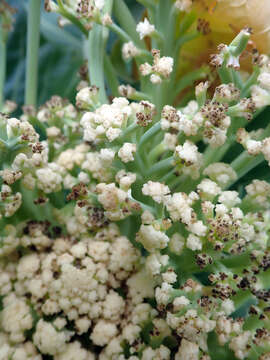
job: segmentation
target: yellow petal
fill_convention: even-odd
[[[199,18],[203,18],[209,22],[212,31],[209,35],[203,36],[188,43],[181,49],[178,73],[180,76],[189,71],[202,66],[202,64],[208,63],[210,54],[216,53],[217,47],[220,43],[224,43],[228,44],[239,32],[243,28],[247,26],[253,29],[252,41],[251,46],[258,49],[262,53],[270,54],[270,0],[193,0],[192,10],[196,12]],[[250,58],[243,57],[241,66],[243,70],[250,70]]]
[[[231,34],[231,40],[235,35],[241,29],[246,26],[253,28],[253,34],[252,39],[260,52],[266,53],[270,52],[270,0],[215,0],[217,1],[209,0],[195,0],[194,9],[198,12],[198,16],[207,19],[210,23],[213,35],[213,41],[215,37],[215,33],[227,34]]]

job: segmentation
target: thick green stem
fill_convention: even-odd
[[[231,52],[235,57],[240,56],[245,49],[247,45],[250,38],[250,33],[244,30],[237,35],[231,43],[229,47]]]
[[[233,79],[231,69],[226,67],[226,64],[223,64],[221,68],[218,69],[218,72],[221,82],[225,84],[232,83],[233,83]]]
[[[154,7],[154,5],[152,1],[150,0],[136,0],[137,2],[141,4],[146,8],[148,9],[149,8],[153,9]]]
[[[98,24],[94,24],[93,28],[89,31],[88,40],[88,67],[91,85],[96,85],[99,89],[99,99],[101,103],[107,103],[108,101],[105,88],[104,65],[104,60],[106,52],[105,48],[109,33],[108,29]],[[104,12],[111,13],[113,2],[113,0],[107,0],[104,8]]]
[[[196,20],[197,19],[197,15],[196,12],[192,11],[187,13],[186,13],[183,18],[179,26],[179,34],[184,34],[191,26]]]
[[[175,95],[177,95],[188,86],[191,86],[195,81],[206,78],[209,75],[210,71],[209,67],[205,66],[203,67],[190,72],[179,79],[175,81],[175,90],[174,88]]]
[[[139,152],[136,152],[135,155],[135,160],[136,168],[137,168],[139,173],[144,174],[145,170],[145,165],[141,157]]]
[[[255,84],[259,75],[260,71],[259,67],[255,67],[254,71],[253,72],[247,80],[244,85],[241,92],[241,98],[242,98],[246,97],[250,95],[250,90],[251,86]]]
[[[136,30],[136,23],[131,13],[130,13],[129,9],[123,0],[115,0],[113,6],[114,14],[117,20],[121,27],[129,36],[134,43],[140,47],[145,48],[145,46],[144,42],[140,40],[139,36]]]
[[[129,136],[131,134],[135,132],[136,132],[139,127],[139,125],[135,122],[129,125],[129,126],[125,128],[119,138],[118,137],[115,141],[117,144],[125,142]]]
[[[132,41],[131,37],[121,28],[117,25],[117,24],[113,23],[112,24],[108,26],[110,30],[114,32],[121,40],[125,42],[129,42]]]
[[[105,56],[104,67],[105,73],[107,82],[109,85],[111,92],[113,96],[118,96],[118,90],[119,82],[117,78],[115,70],[108,55]]]
[[[3,37],[1,23],[0,26],[0,111],[2,110],[4,103],[4,88],[6,72],[6,43]]]
[[[159,121],[158,123],[157,123],[147,130],[141,138],[139,144],[139,151],[143,151],[144,145],[149,142],[151,138],[157,134],[161,129],[161,126]]]
[[[245,151],[231,163],[231,167],[236,171],[238,180],[246,174],[251,170],[264,161],[264,159],[263,155],[259,155],[255,157],[250,155],[249,155],[247,151]]]
[[[40,29],[40,18],[41,0],[29,0],[29,6],[27,24],[27,44],[26,77],[25,100],[25,105],[30,105],[37,106],[37,98],[38,76],[38,59],[39,51]]]
[[[158,157],[162,154],[167,150],[165,145],[162,143],[160,143],[154,147],[150,152],[148,158],[150,162],[150,163],[154,163]]]
[[[152,168],[148,171],[147,176],[150,177],[155,174],[155,175],[162,172],[171,170],[173,166],[174,162],[174,158],[173,156],[166,159],[162,160],[151,167]]]
[[[160,35],[159,39],[152,38],[152,47],[157,47],[161,52],[161,56],[168,56],[173,57],[175,62],[174,53],[175,55],[175,32],[176,14],[175,9],[172,5],[170,1],[161,1],[156,5],[155,18],[155,27],[158,31]],[[173,99],[171,96],[171,85],[174,84],[174,80],[176,73],[176,66],[174,63],[174,70],[170,75],[168,79],[162,81],[162,83],[156,86],[156,90],[154,99],[154,103],[158,114],[160,113],[164,105],[173,103]]]
[[[230,147],[233,141],[229,139],[225,144],[218,148],[213,148],[209,145],[205,151],[204,154],[204,163],[203,168],[205,168],[212,163],[220,161],[226,153]]]
[[[172,53],[174,49],[174,34],[173,32],[175,24],[175,15],[172,11],[173,8],[170,1],[161,1],[157,4],[156,13],[156,19],[155,28],[160,32],[162,36],[167,41],[163,41],[163,45],[162,48],[159,48],[164,56],[172,56]],[[169,21],[167,20],[170,19]]]
[[[172,170],[162,177],[160,180],[161,183],[166,183],[167,185],[176,178],[175,173],[175,169],[172,169]]]
[[[237,88],[241,90],[242,88],[243,90],[243,81],[241,75],[237,70],[233,69],[232,70],[232,74],[233,82]]]
[[[137,101],[146,100],[150,101],[151,103],[152,101],[152,97],[148,94],[138,91],[135,91],[134,93],[129,96],[129,99]]]
[[[89,47],[88,50],[88,67],[90,78],[91,85],[96,85],[99,89],[99,99],[101,103],[106,103],[108,102],[105,89],[104,68],[104,48],[103,33],[103,29],[101,25],[95,24],[93,28],[89,33],[88,42]]]

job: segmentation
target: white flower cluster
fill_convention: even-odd
[[[124,42],[122,49],[122,55],[123,59],[128,60],[136,57],[136,56],[140,55],[141,52],[140,51],[135,45],[132,41],[130,41],[125,43]]]
[[[251,89],[252,97],[253,100],[256,106],[256,108],[260,108],[269,104],[270,98],[270,92],[269,94],[270,88],[269,78],[270,72],[270,64],[269,59],[267,56],[261,55],[257,60],[256,58],[258,64],[260,68],[260,73],[258,77],[258,84],[253,85]]]
[[[105,4],[105,0],[77,0],[75,1],[65,0],[61,3],[61,7],[53,0],[45,0],[45,7],[46,11],[51,12],[61,12],[59,8],[64,8],[65,12],[70,15],[66,17],[77,16],[88,31],[92,29],[94,23],[101,23],[106,26],[111,23],[111,19],[108,13],[104,13],[103,9]],[[60,27],[70,23],[71,22],[67,19],[61,16],[60,23]]]
[[[142,39],[147,36],[151,36],[155,31],[155,26],[151,24],[150,23],[147,18],[144,18],[144,21],[138,23],[136,29],[136,30],[139,34],[141,40]]]
[[[174,61],[172,57],[165,57],[167,56],[160,57],[160,51],[155,49],[153,50],[152,51],[153,61],[153,65],[148,64],[150,63],[145,63],[140,66],[140,71],[142,75],[142,76],[146,76],[151,75],[150,77],[150,81],[154,84],[159,84],[163,81],[161,80],[168,78],[171,73],[173,70],[173,65]]]
[[[22,201],[22,197],[20,192],[13,194],[11,189],[10,186],[4,184],[1,188],[0,195],[0,199],[1,203],[0,208],[0,218],[3,216],[8,217],[12,216],[19,208],[21,205]]]
[[[78,358],[83,360],[95,358],[94,354],[82,348],[78,341],[70,341],[75,332],[80,335],[90,333],[90,338],[95,345],[103,347],[101,359],[110,359],[112,355],[121,359],[124,350],[121,345],[121,341],[127,341],[135,353],[141,345],[140,333],[145,323],[152,318],[156,318],[157,324],[157,329],[162,329],[157,316],[157,312],[153,310],[149,304],[143,302],[145,291],[150,288],[145,284],[145,275],[135,271],[140,264],[138,251],[132,246],[128,239],[120,235],[116,226],[112,225],[101,230],[92,238],[86,237],[79,242],[61,237],[55,239],[49,246],[51,251],[38,250],[22,256],[16,266],[16,257],[17,251],[14,247],[14,262],[7,262],[1,259],[1,273],[0,282],[1,294],[5,295],[1,317],[1,340],[4,344],[0,351],[2,358],[6,354],[29,354],[29,358],[34,360],[41,359],[37,354],[37,349],[43,354],[53,355],[57,359],[72,358],[75,353]],[[163,345],[155,350],[144,350],[145,358],[150,354],[161,354],[162,359],[169,359],[170,350]],[[33,312],[39,319],[35,327],[33,338],[33,343],[22,344],[25,338],[25,330],[31,330],[34,323]],[[128,290],[126,300],[118,294],[118,289],[124,286],[125,281]],[[75,327],[73,331],[65,329],[69,321],[74,321]],[[44,320],[41,316],[54,316],[53,322]],[[38,227],[38,224],[26,224],[27,233],[34,226]],[[123,321],[123,316],[127,307],[129,310]],[[31,303],[31,309],[28,304],[27,297]]]
[[[189,12],[191,10],[192,4],[192,0],[176,0],[175,2],[175,6],[178,10],[186,12]]]
[[[270,257],[269,253],[270,187],[266,177],[248,182],[252,169],[260,163],[265,170],[264,158],[270,163],[270,142],[268,125],[261,129],[247,123],[256,115],[255,110],[270,104],[269,57],[254,58],[256,70],[245,85],[237,72],[241,50],[248,40],[249,31],[244,29],[230,45],[221,45],[219,55],[212,57],[212,64],[221,67],[220,74],[227,77],[226,84],[220,84],[213,92],[208,81],[196,86],[194,99],[181,108],[165,92],[175,85],[174,57],[160,56],[160,50],[152,50],[153,66],[137,55],[148,56],[148,51],[136,47],[145,38],[146,49],[149,43],[164,45],[155,26],[146,18],[127,33],[114,24],[113,28],[122,34],[124,44],[122,50],[124,59],[133,58],[142,76],[150,75],[152,84],[161,84],[152,93],[150,84],[144,81],[142,88],[137,90],[137,83],[118,87],[120,95],[102,105],[97,87],[80,83],[75,107],[56,95],[37,111],[27,106],[20,120],[0,115],[1,176],[0,211],[0,360],[41,360],[44,356],[58,360],[153,360],[211,360],[215,347],[222,346],[225,354],[241,359],[265,360],[269,358],[269,281]],[[59,1],[86,31],[96,22],[111,21],[102,11],[107,4],[101,0]],[[170,4],[183,12],[189,12],[192,1],[178,0]],[[173,8],[172,16],[190,22],[194,14],[180,14]],[[57,4],[46,0],[46,9],[54,11]],[[251,317],[246,320],[238,315],[245,308]],[[153,8],[166,9],[168,4],[158,2]],[[244,186],[240,187],[238,181],[247,174]],[[34,118],[41,136],[30,123]],[[244,152],[238,144],[234,153],[235,139],[244,146]],[[123,3],[117,4],[126,15]],[[148,19],[155,20],[150,10]],[[126,98],[136,99],[131,104]]]
[[[180,145],[176,146],[175,151],[175,156],[174,154],[176,165],[180,164],[179,165],[179,167],[183,172],[184,174],[189,175],[193,178],[198,178],[200,174],[199,170],[202,164],[203,159],[202,155],[198,150],[197,146],[192,142],[188,140],[182,145]]]
[[[118,138],[122,134],[122,129],[126,127],[128,119],[132,112],[128,102],[125,98],[115,98],[110,106],[106,104],[103,105],[93,112],[87,112],[83,115],[81,120],[81,124],[84,130],[84,140],[94,143],[98,143],[99,142],[106,137],[110,142]]]

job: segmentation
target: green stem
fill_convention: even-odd
[[[109,29],[98,24],[94,24],[94,25],[88,36],[88,67],[91,85],[96,85],[99,89],[99,99],[101,103],[107,103],[108,101],[105,88],[104,67],[104,60],[106,52],[106,44],[109,34]],[[104,7],[104,12],[110,14],[111,14],[113,4],[113,0],[107,0]]]
[[[163,34],[160,32],[156,30],[155,30],[151,36],[153,40],[154,39],[155,39],[157,46],[158,49],[161,49],[163,46],[165,40]]]
[[[103,30],[102,26],[98,24],[95,24],[92,29],[89,33],[88,40],[88,68],[90,77],[90,81],[91,85],[96,85],[99,89],[99,99],[101,103],[106,103],[108,102],[105,89],[104,68],[104,49]]]
[[[38,76],[38,58],[39,52],[40,30],[40,18],[41,0],[29,0],[29,8],[27,22],[27,44],[26,67],[26,77],[25,100],[25,104],[30,105],[37,106],[37,98]]]
[[[145,165],[141,157],[139,152],[136,152],[134,157],[136,166],[139,172],[139,173],[144,174],[145,170]]]
[[[67,19],[80,29],[83,34],[87,37],[88,36],[88,32],[81,22],[72,14],[66,10],[64,5],[62,1],[63,0],[57,0],[57,3],[59,7],[59,11],[60,15],[61,15]]]
[[[233,300],[235,307],[236,310],[243,306],[243,305],[247,303],[247,301],[253,298],[253,296],[250,291],[241,291],[238,293],[233,298]]]
[[[148,9],[149,8],[154,9],[154,5],[152,1],[150,0],[135,0],[146,8]]]
[[[178,54],[180,50],[181,47],[186,43],[200,36],[201,34],[196,30],[197,31],[193,31],[182,36],[180,36],[175,45],[175,54]]]
[[[263,155],[259,155],[255,157],[250,155],[249,155],[247,151],[245,151],[240,155],[231,163],[231,167],[236,171],[238,180],[248,173],[249,171],[253,169],[257,166],[264,161],[264,159]],[[228,185],[228,187],[234,184],[232,183]]]
[[[197,18],[197,14],[193,11],[186,13],[183,18],[180,25],[179,30],[179,34],[184,34],[191,26],[195,21]]]
[[[116,74],[115,70],[108,55],[106,55],[104,61],[104,68],[107,82],[109,85],[111,92],[113,96],[118,96],[118,91],[119,83]]]
[[[247,151],[243,151],[231,164],[232,168],[237,172],[237,178],[238,180],[265,160],[264,156],[262,154],[255,156],[253,156],[249,155]],[[259,140],[261,140],[270,135],[270,125],[268,125],[264,130],[262,134],[260,135]],[[233,185],[233,183],[231,183],[227,186],[229,186]]]
[[[140,40],[139,36],[136,30],[136,23],[128,7],[123,0],[115,0],[113,6],[113,11],[116,18],[119,24],[124,31],[135,44],[139,45],[139,47],[144,48],[145,48],[145,46],[144,42]]]
[[[162,143],[160,143],[154,147],[150,152],[148,158],[150,163],[154,163],[157,158],[167,150],[165,145]]]
[[[4,88],[6,73],[6,43],[4,39],[2,25],[1,27],[1,22],[0,24],[0,68],[0,110],[2,110],[4,103]]]
[[[151,167],[152,168],[148,171],[147,176],[150,177],[155,174],[160,173],[166,170],[168,170],[168,171],[172,169],[174,161],[174,157],[173,156],[166,159],[162,160]]]
[[[167,183],[170,189],[171,189],[175,190],[176,186],[178,186],[177,189],[181,189],[181,187],[183,188],[185,184],[188,184],[190,180],[187,175],[182,174],[182,175],[172,177],[171,181]]]
[[[241,31],[234,39],[229,46],[230,47],[230,51],[235,57],[240,56],[245,49],[247,45],[250,38],[250,34],[247,32]]]
[[[161,129],[160,121],[154,125],[150,127],[151,128],[147,130],[141,138],[140,142],[139,143],[139,150],[142,151],[145,144],[150,141],[150,139],[158,133]]]
[[[232,72],[231,74],[231,69],[226,67],[226,64],[223,64],[221,68],[218,69],[218,72],[221,82],[225,84],[232,83],[233,81]]]
[[[176,8],[172,5],[170,1],[159,1],[156,12],[156,28],[160,34],[161,38],[160,37],[159,41],[162,46],[158,49],[160,49],[164,56],[173,56],[175,45],[174,38],[175,40],[175,32],[176,12]]]
[[[109,25],[108,24],[108,28],[116,34],[121,40],[125,42],[129,42],[132,41],[131,37],[122,29],[117,25],[117,24],[113,23]]]
[[[137,91],[135,91],[130,97],[129,95],[129,99],[137,101],[146,100],[150,101],[151,103],[152,101],[152,97],[149,95],[143,92]]]
[[[270,285],[270,270],[268,269],[267,271],[261,272],[258,276],[259,279],[262,283],[264,288],[265,288],[269,289]]]
[[[172,169],[172,170],[162,177],[160,180],[161,183],[166,183],[167,185],[176,178],[175,171],[175,169]]]
[[[226,143],[217,149],[215,148],[213,148],[209,145],[205,151],[203,156],[204,162],[203,168],[205,168],[212,163],[220,161],[226,153],[230,147],[233,142],[233,140],[228,139]]]
[[[232,70],[232,74],[233,82],[238,89],[242,90],[243,86],[243,82],[240,74],[237,70],[233,69]]]
[[[122,134],[115,140],[115,143],[122,143],[126,141],[127,141],[128,136],[136,131],[139,127],[139,125],[135,122],[133,122],[123,130]]]
[[[206,66],[201,68],[190,72],[182,77],[181,79],[177,80],[176,81],[175,88],[174,93],[175,91],[175,95],[177,95],[188,86],[192,85],[194,81],[196,81],[205,78],[209,75],[210,71],[208,67]]]
[[[39,221],[41,217],[41,207],[36,205],[34,205],[34,200],[37,196],[37,191],[35,190],[30,190],[26,189],[20,182],[19,189],[23,200],[20,208],[18,212],[19,217],[20,215],[25,219],[30,220],[28,219],[34,220],[38,219]]]
[[[255,67],[254,71],[253,72],[247,80],[243,86],[241,93],[241,98],[242,98],[246,97],[250,95],[250,90],[251,86],[255,84],[260,73],[260,71],[259,67]]]

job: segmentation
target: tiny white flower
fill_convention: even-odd
[[[151,24],[150,23],[146,17],[143,22],[139,22],[137,25],[136,30],[139,34],[141,40],[142,39],[146,36],[150,36],[155,30],[155,26]]]
[[[202,244],[200,238],[192,234],[190,234],[187,239],[187,241],[186,246],[193,251],[200,250],[202,250]]]
[[[133,155],[136,151],[136,144],[128,143],[124,143],[124,144],[120,149],[118,152],[118,155],[124,163],[131,162],[129,161],[134,161],[134,157]]]
[[[141,53],[140,52],[139,50],[131,40],[130,42],[124,43],[122,49],[122,55],[125,60],[128,60],[137,56]]]

